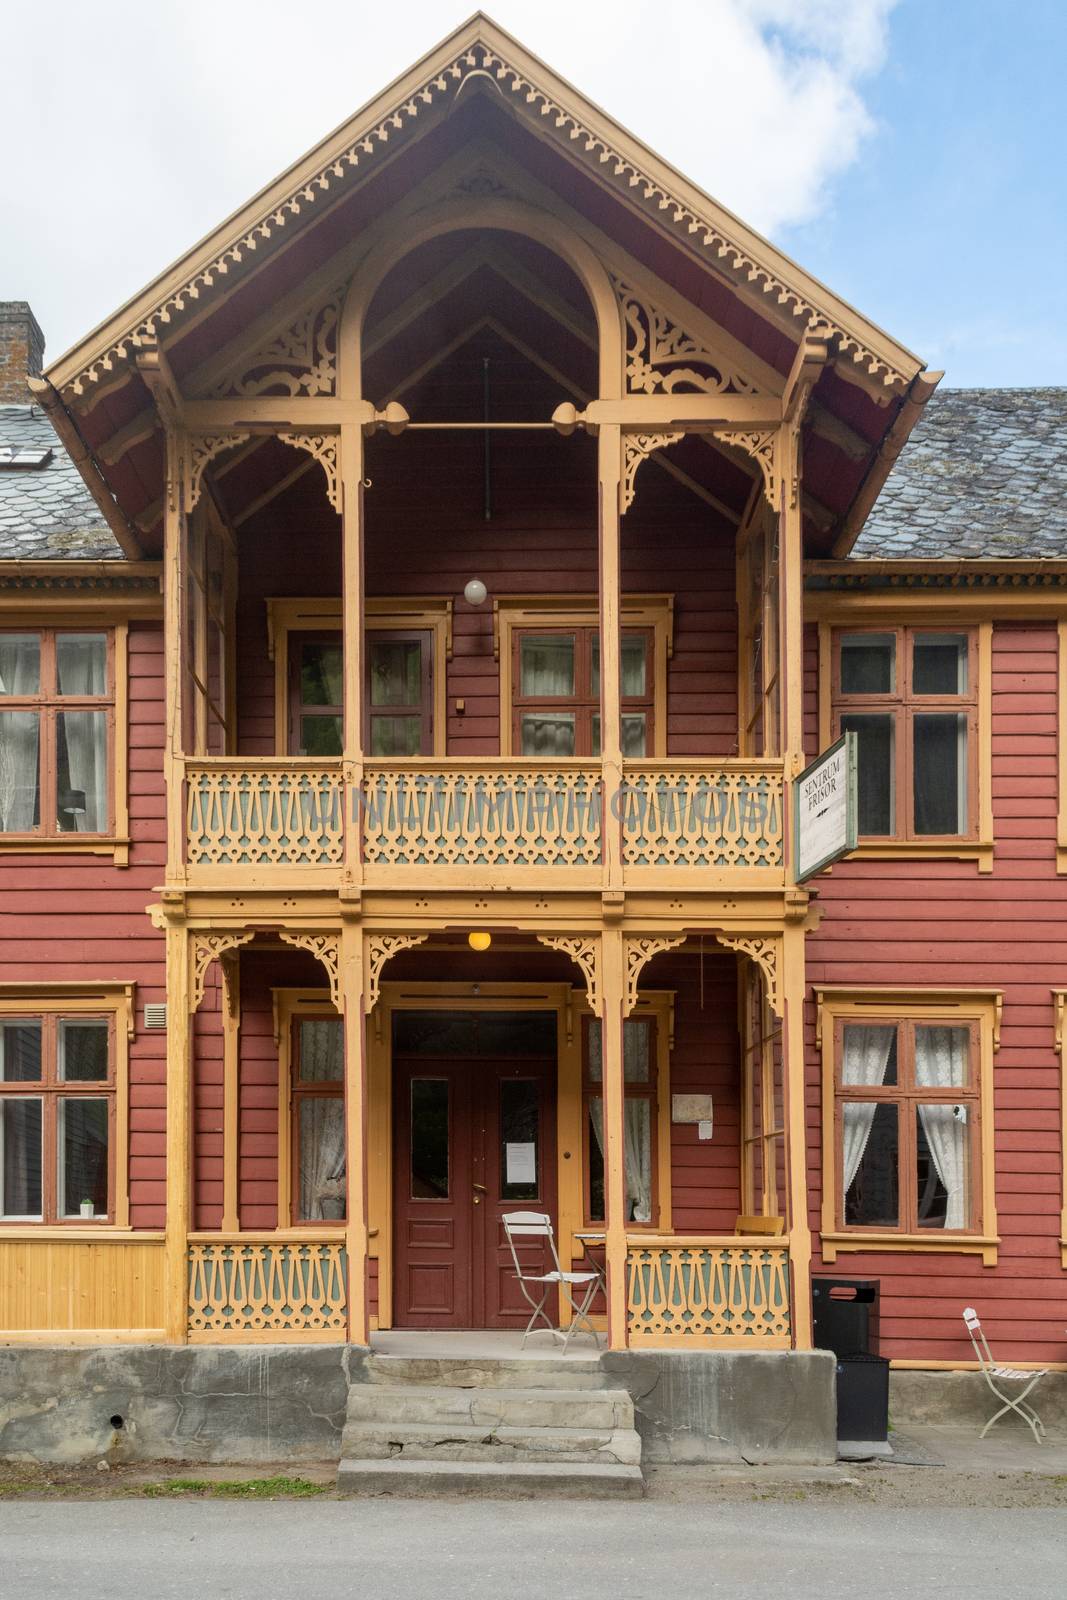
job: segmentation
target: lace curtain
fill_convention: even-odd
[[[848,1025],[844,1031],[844,1055],[842,1079],[844,1085],[872,1088],[883,1085],[896,1031],[894,1027],[881,1025]],[[854,1181],[870,1136],[876,1110],[875,1103],[846,1102],[842,1107],[843,1160],[843,1187],[846,1194]]]
[[[344,1102],[341,1096],[308,1096],[300,1096],[300,1214],[302,1219],[312,1221],[343,1219],[345,1215],[346,1169]],[[339,1019],[306,1019],[300,1023],[299,1081],[304,1084],[342,1081],[343,1077],[343,1028]]]
[[[0,635],[0,832],[28,832],[38,824],[39,717],[35,711],[3,711],[3,697],[38,693],[40,684],[40,647],[37,635]]]
[[[967,1204],[967,1121],[957,1113],[957,1108],[950,1104],[919,1104],[919,1116],[938,1176],[948,1195],[944,1229],[962,1229],[968,1227]],[[922,1026],[915,1030],[915,1061],[916,1081],[919,1086],[940,1089],[961,1088],[966,1084],[969,1049],[969,1030],[948,1026]]]
[[[628,1221],[647,1223],[652,1221],[652,1172],[650,1106],[648,1099],[627,1097],[624,1108],[625,1163],[625,1184]],[[604,1155],[602,1099],[596,1097],[589,1100],[590,1120],[599,1151]]]
[[[106,833],[108,823],[106,715],[101,711],[60,712],[57,731],[60,765],[58,802],[60,824],[75,832]],[[102,695],[107,691],[106,644],[101,636],[64,635],[57,643],[57,672],[59,693],[64,696]],[[62,772],[64,749],[66,757],[66,773]]]

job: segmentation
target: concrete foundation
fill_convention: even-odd
[[[259,1465],[339,1459],[349,1386],[370,1381],[365,1349],[341,1345],[139,1346],[101,1347],[9,1347],[0,1349],[0,1457],[72,1464],[103,1458]],[[834,1359],[828,1352],[756,1352],[625,1351],[600,1355],[600,1383],[630,1391],[645,1463],[824,1463],[836,1460]]]
[[[899,1369],[890,1371],[890,1417],[892,1426],[906,1430],[910,1424],[929,1424],[973,1426],[976,1433],[1001,1406],[979,1371],[928,1371]],[[1051,1433],[1067,1434],[1067,1372],[1050,1372],[1039,1381],[1027,1399]],[[1017,1428],[1027,1435],[1029,1431],[1023,1421],[1009,1414],[998,1422],[994,1431]],[[1025,1387],[1025,1382],[1004,1382],[999,1385],[1009,1397],[1019,1394]]]

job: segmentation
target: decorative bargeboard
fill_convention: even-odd
[[[236,763],[226,759],[188,762],[186,768],[188,793],[187,862],[190,867],[283,865],[297,867],[339,866],[343,858],[343,787],[339,764],[333,768],[287,759]]]
[[[624,861],[627,866],[733,868],[781,868],[783,863],[783,776],[781,767],[723,763],[699,769],[627,762],[618,809],[622,820]]]
[[[697,1345],[702,1343],[761,1348],[786,1348],[790,1345],[789,1260],[787,1243],[703,1245],[699,1242],[643,1245],[630,1241],[627,1258],[629,1342],[634,1345]]]
[[[251,1240],[244,1242],[195,1243],[189,1246],[189,1297],[188,1328],[191,1339],[205,1341],[277,1336],[279,1341],[310,1338],[344,1340],[347,1327],[346,1251],[340,1242],[268,1242]]]

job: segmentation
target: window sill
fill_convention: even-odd
[[[0,840],[0,854],[80,854],[105,855],[114,857],[117,866],[127,866],[130,843],[130,838],[90,836],[70,836],[61,838],[1,835]]]
[[[821,1236],[823,1262],[833,1264],[839,1252],[869,1252],[941,1253],[980,1255],[985,1266],[996,1265],[999,1240],[997,1236],[905,1234],[895,1232],[845,1233],[832,1233],[822,1232]]]
[[[937,839],[933,840],[883,840],[862,842],[844,859],[848,861],[859,859],[943,859],[977,861],[980,872],[992,872],[995,843],[991,840],[965,840]]]

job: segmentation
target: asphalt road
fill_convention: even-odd
[[[663,1600],[664,1595],[779,1600],[928,1599],[933,1594],[945,1600],[1062,1600],[1067,1591],[1067,1513],[1060,1510],[898,1510],[777,1503],[710,1505],[375,1501],[206,1504],[191,1502],[13,1502],[0,1505],[0,1595],[16,1600],[268,1600],[291,1596],[306,1600],[475,1600],[546,1600],[546,1596],[574,1596],[578,1600]]]

